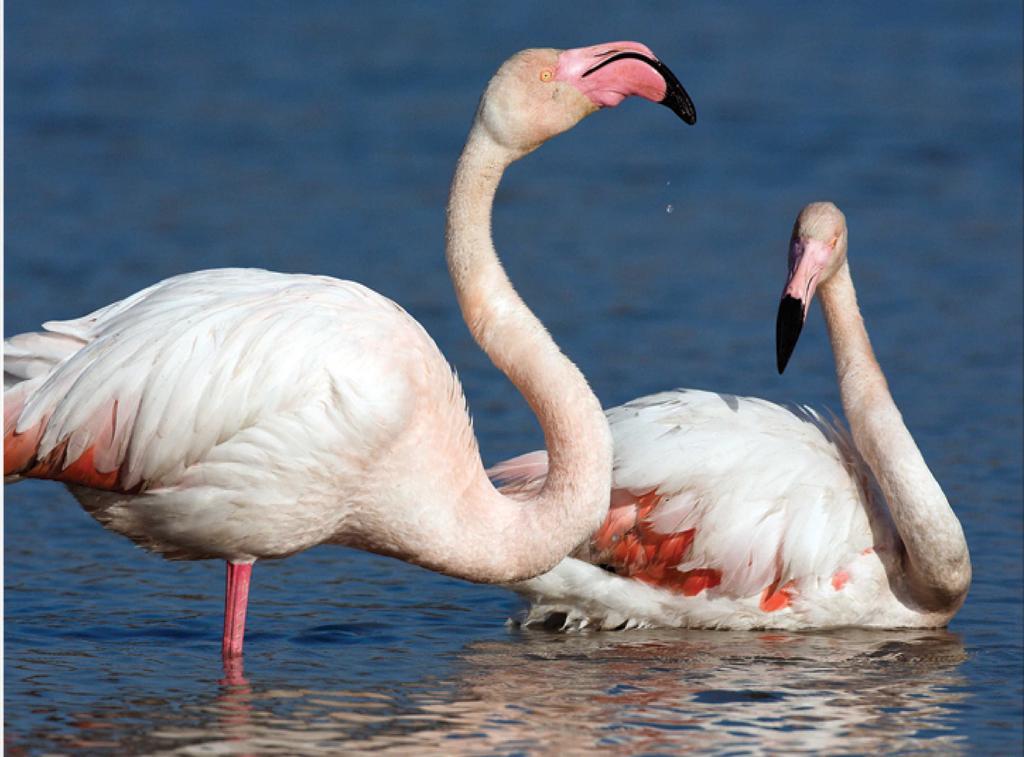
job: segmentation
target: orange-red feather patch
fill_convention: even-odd
[[[721,583],[722,572],[712,568],[702,568],[686,571],[678,571],[676,567],[685,561],[695,537],[696,529],[667,533],[658,532],[650,524],[650,516],[665,497],[653,491],[637,495],[617,489],[612,495],[610,510],[605,522],[593,537],[592,546],[600,562],[610,566],[620,575],[638,580],[650,585],[687,596],[694,596]]]

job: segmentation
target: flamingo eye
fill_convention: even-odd
[[[545,69],[540,72],[539,78],[543,82],[550,82],[553,78],[553,72],[549,69]]]

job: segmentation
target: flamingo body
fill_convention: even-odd
[[[600,628],[672,626],[727,629],[941,625],[936,617],[909,610],[888,587],[886,565],[899,560],[901,546],[877,488],[844,427],[807,408],[782,406],[763,400],[682,388],[647,396],[607,411],[615,448],[610,514],[601,528],[575,553],[546,574],[513,587],[533,602],[526,623],[541,623],[564,613],[566,626]],[[490,472],[509,491],[526,492],[543,482],[547,455],[539,451],[496,465]]]
[[[396,304],[358,284],[320,276],[288,275],[252,269],[219,269],[176,276],[77,320],[46,323],[47,332],[18,336],[8,342],[6,371],[25,378],[5,407],[5,472],[68,482],[84,507],[106,526],[167,557],[187,559],[218,558],[238,562],[286,556],[335,537],[358,540],[367,503],[388,500],[394,475],[415,465],[405,456],[430,448],[458,469],[471,467],[476,450],[458,383],[428,334]],[[417,479],[423,509],[430,509],[430,483]],[[46,353],[55,356],[49,372],[40,363]],[[416,512],[394,513],[415,524]],[[442,519],[446,508],[438,508],[430,517]],[[415,423],[422,416],[437,423]]]

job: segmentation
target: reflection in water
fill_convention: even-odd
[[[482,645],[466,653],[467,672],[456,702],[424,708],[449,720],[427,739],[439,746],[454,730],[466,736],[475,733],[492,748],[515,748],[543,744],[566,750],[618,745],[631,752],[701,748],[811,749],[869,751],[925,728],[944,730],[943,719],[951,714],[945,706],[961,697],[946,690],[957,683],[956,666],[966,657],[958,637],[947,632],[880,636],[855,633],[821,635],[704,633],[646,634],[633,638],[607,634],[550,637],[533,642],[534,664],[523,666],[520,654],[501,644]],[[936,737],[929,746],[953,746],[953,741]]]
[[[184,702],[171,696],[138,699],[78,716],[58,746],[71,749],[95,749],[116,743],[134,750],[184,754],[310,753],[376,749],[435,750],[447,753],[509,752],[543,747],[563,754],[605,748],[613,752],[756,749],[871,752],[920,737],[920,745],[946,752],[964,749],[963,737],[953,733],[956,704],[965,696],[958,666],[966,657],[960,637],[945,631],[892,633],[756,634],[676,631],[652,633],[555,635],[517,631],[511,640],[473,644],[457,654],[450,681],[425,677],[417,683],[372,690],[309,690],[247,679],[240,669],[228,672],[207,701]],[[29,743],[48,743],[41,734],[30,734]]]

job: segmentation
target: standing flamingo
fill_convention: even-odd
[[[312,275],[287,275],[252,269],[209,270],[172,277],[79,319],[45,323],[44,332],[19,334],[5,344],[4,476],[55,479],[66,483],[84,508],[105,526],[171,559],[219,558],[228,562],[222,652],[226,660],[241,655],[251,566],[256,559],[281,558],[326,542],[393,556],[443,573],[479,582],[515,581],[547,571],[599,525],[607,511],[612,441],[598,401],[574,364],[564,356],[511,286],[495,253],[489,224],[494,195],[505,167],[597,110],[635,95],[667,105],[689,124],[696,120],[692,103],[675,76],[642,43],[618,42],[575,50],[528,49],[507,60],[487,86],[457,167],[449,194],[446,257],[463,316],[478,344],[527,399],[545,432],[552,467],[548,482],[526,501],[496,492],[483,468],[460,385],[429,335],[395,303],[356,283]]]
[[[972,578],[969,553],[961,526],[903,422],[870,345],[857,303],[847,260],[847,230],[844,215],[831,202],[807,205],[796,220],[789,251],[789,275],[779,310],[777,329],[778,369],[783,372],[817,288],[835,356],[841,398],[853,435],[806,408],[786,408],[766,401],[691,390],[664,392],[635,400],[607,412],[615,443],[611,507],[606,521],[576,552],[547,574],[513,586],[533,602],[526,623],[597,628],[664,626],[711,628],[937,627],[945,625],[961,606]],[[521,495],[539,488],[547,468],[546,455],[542,451],[501,463],[491,473]]]

